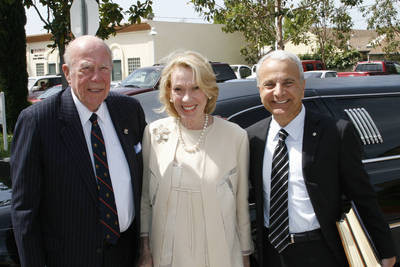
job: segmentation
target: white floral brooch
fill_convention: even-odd
[[[152,132],[155,137],[156,141],[159,143],[167,142],[169,137],[170,131],[166,126],[165,128],[162,124],[155,128],[154,128]]]

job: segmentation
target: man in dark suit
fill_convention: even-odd
[[[12,204],[12,218],[16,241],[22,266],[91,267],[123,267],[134,266],[138,254],[139,242],[140,205],[142,180],[142,166],[141,143],[145,123],[143,110],[138,102],[132,98],[116,94],[110,92],[110,78],[112,66],[111,51],[103,41],[93,36],[82,36],[71,42],[65,51],[63,70],[70,86],[52,98],[32,106],[21,112],[15,129],[11,157],[11,174],[13,187]]]
[[[348,266],[335,223],[340,217],[342,210],[342,195],[354,201],[382,259],[383,266],[393,266],[395,259],[394,244],[388,227],[379,208],[373,189],[361,161],[361,146],[353,126],[347,121],[334,119],[306,110],[302,103],[305,85],[302,65],[298,57],[291,53],[278,50],[264,56],[259,62],[257,70],[257,82],[262,103],[272,116],[247,128],[250,142],[250,174],[256,197],[257,231],[257,245],[259,266],[284,267],[341,266]]]

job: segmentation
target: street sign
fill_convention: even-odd
[[[8,149],[7,131],[6,120],[6,114],[5,97],[4,92],[0,92],[0,124],[2,125],[3,139],[3,146],[5,151],[9,150]]]
[[[97,2],[94,0],[74,0],[71,6],[70,11],[70,16],[71,30],[75,37],[78,37],[84,35],[95,35],[99,27],[99,10]]]

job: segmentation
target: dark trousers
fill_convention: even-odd
[[[289,245],[280,255],[269,242],[270,241],[264,242],[266,245],[263,249],[265,263],[263,267],[322,267],[340,267],[336,259],[324,240],[320,239],[321,240],[316,240],[297,243]],[[264,228],[264,240],[268,240],[268,229]]]
[[[137,240],[135,240],[136,235],[135,230],[132,223],[131,227],[127,230],[121,234],[116,244],[114,245],[109,244],[105,243],[103,247],[103,262],[102,267],[131,267],[135,266],[138,254],[139,249]]]

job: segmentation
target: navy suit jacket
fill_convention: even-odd
[[[342,195],[354,201],[363,220],[382,258],[395,256],[394,245],[389,228],[383,217],[375,194],[361,160],[362,151],[360,141],[352,124],[344,120],[338,120],[306,110],[304,126],[302,156],[302,163],[303,175],[308,193],[317,218],[320,224],[323,236],[336,258],[339,266],[347,265],[344,253],[335,223],[340,218],[342,211]],[[263,237],[264,219],[264,200],[262,172],[265,147],[271,116],[247,128],[250,146],[250,178],[255,191],[257,235],[256,240],[257,250],[261,253],[266,241]],[[265,266],[264,254],[258,253],[258,259],[260,266]]]
[[[72,98],[71,89],[67,89],[45,101],[33,105],[22,111],[18,119],[15,129],[11,155],[11,174],[13,191],[12,198],[12,217],[14,232],[22,266],[82,266],[89,267],[102,265],[103,255],[103,244],[102,231],[98,218],[96,179],[78,113]],[[110,93],[105,101],[130,169],[135,209],[135,218],[132,226],[137,233],[131,241],[132,248],[139,247],[140,200],[142,181],[142,157],[141,152],[136,153],[134,146],[141,142],[145,124],[144,113],[139,103],[131,97]],[[133,253],[138,253],[136,249]]]

